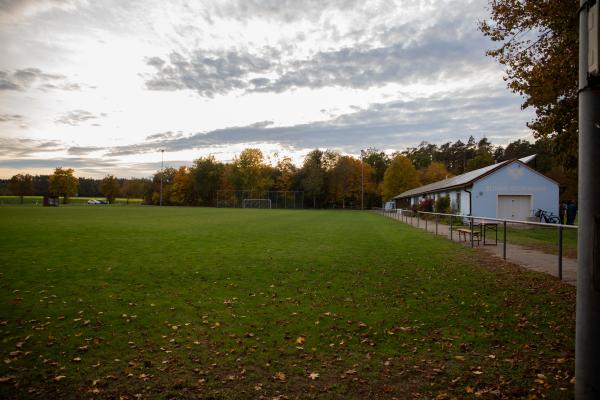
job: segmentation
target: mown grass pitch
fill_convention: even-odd
[[[0,332],[3,361],[0,367],[0,398],[257,398],[443,398],[476,396],[509,398],[545,395],[555,399],[573,397],[574,317],[574,288],[562,284],[555,279],[479,258],[472,250],[368,212],[131,207],[69,207],[47,208],[0,206]]]

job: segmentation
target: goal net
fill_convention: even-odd
[[[278,191],[256,190],[220,190],[216,192],[216,207],[247,208],[261,208],[284,209],[299,209],[303,208],[304,202],[304,196],[302,191]]]
[[[269,199],[243,199],[243,202],[242,207],[245,208],[271,208],[271,200]]]

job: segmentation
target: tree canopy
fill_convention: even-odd
[[[491,19],[480,23],[481,31],[494,42],[500,44],[497,48],[487,51],[488,55],[495,58],[500,64],[506,67],[506,80],[509,88],[524,97],[523,108],[534,107],[536,115],[535,119],[528,124],[537,138],[551,138],[555,153],[565,166],[573,169],[577,166],[578,132],[577,118],[578,112],[577,87],[578,77],[578,0],[527,1],[521,0],[489,0]]]
[[[9,189],[12,194],[20,197],[20,202],[23,203],[24,196],[31,195],[33,194],[33,177],[28,174],[18,174],[11,177],[9,185]]]
[[[118,181],[116,177],[112,175],[108,175],[100,182],[100,189],[101,193],[105,196],[108,203],[113,204],[120,192],[120,186]]]
[[[64,200],[64,203],[68,203],[68,197],[76,195],[79,183],[77,178],[74,175],[74,169],[58,167],[49,178],[49,192],[58,196],[63,196]]]
[[[406,157],[402,155],[397,155],[391,162],[385,173],[384,177],[382,194],[385,201],[389,200],[393,197],[405,191],[416,187],[420,185],[418,172],[410,160]]]

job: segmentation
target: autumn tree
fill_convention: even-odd
[[[405,191],[420,186],[418,173],[411,161],[406,157],[402,155],[397,155],[392,161],[390,165],[385,172],[383,186],[383,197],[386,202],[393,197]]]
[[[193,205],[195,202],[195,194],[192,185],[192,177],[189,169],[185,166],[181,166],[176,172],[173,178],[173,181],[169,188],[169,192],[168,203],[175,205]]]
[[[348,156],[340,156],[336,164],[331,171],[328,194],[330,199],[333,203],[341,204],[345,209],[347,201],[360,208],[362,190],[364,185],[364,193],[367,195],[373,192],[374,188],[371,177],[372,173],[371,167],[367,164],[362,165],[361,161]],[[362,174],[364,170],[364,181]]]
[[[249,148],[243,150],[238,157],[234,160],[233,165],[232,178],[234,187],[238,190],[265,190],[269,188],[273,182],[264,162],[263,154],[261,150],[256,148]]]
[[[297,176],[297,169],[294,165],[289,157],[285,157],[278,161],[276,167],[277,177],[275,183],[275,187],[277,190],[286,191],[292,190],[294,183]]]
[[[528,125],[533,131],[535,137],[552,138],[556,154],[567,167],[576,168],[578,148],[578,101],[577,97],[578,79],[578,0],[529,1],[517,0],[489,0],[491,19],[480,23],[482,33],[500,46],[486,53],[505,67],[506,78],[509,89],[525,98],[521,108],[533,107],[537,116]]]
[[[500,161],[522,158],[536,153],[536,146],[528,141],[519,139],[508,144],[504,150]]]
[[[317,208],[317,202],[324,197],[325,179],[325,169],[323,165],[323,151],[316,149],[307,154],[304,159],[303,165],[300,171],[301,186],[308,198],[312,198],[312,204],[313,208]]]
[[[68,198],[76,194],[78,187],[78,179],[74,175],[74,169],[58,167],[49,178],[49,193],[59,196],[63,196],[65,205],[68,202]]]
[[[125,181],[121,187],[120,195],[126,199],[128,205],[129,204],[129,200],[133,198],[143,198],[145,185],[150,182],[146,179],[137,179],[133,178],[125,180]]]
[[[105,196],[108,203],[112,205],[120,192],[120,186],[118,181],[116,177],[112,175],[107,175],[100,183],[99,188],[101,193]]]
[[[486,138],[482,138],[478,143],[474,156],[467,161],[465,170],[466,172],[482,168],[491,165],[495,163],[493,152],[493,148],[491,144]]]
[[[216,160],[214,156],[210,155],[195,160],[191,172],[194,189],[197,193],[199,204],[207,206],[214,205],[217,191],[220,189],[224,171],[224,165]]]
[[[21,204],[25,203],[24,202],[24,196],[31,195],[33,194],[33,177],[28,174],[18,174],[11,177],[9,184],[9,189],[12,194],[20,197]]]
[[[370,197],[369,201],[365,203],[372,203],[373,201],[377,204],[381,204],[381,193],[384,175],[386,170],[390,163],[390,159],[387,154],[374,148],[369,148],[361,154],[363,161],[371,167],[372,171],[371,175],[373,179],[375,187],[375,190]]]
[[[449,172],[444,164],[440,162],[432,162],[429,166],[422,170],[420,174],[420,180],[423,185],[443,180],[450,177],[455,176]]]

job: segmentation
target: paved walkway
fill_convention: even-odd
[[[550,254],[539,251],[526,248],[515,244],[507,243],[506,249],[507,261],[517,264],[529,269],[549,274],[558,277],[558,255]],[[563,257],[563,281],[569,284],[576,285],[577,260],[572,258]],[[499,232],[498,245],[483,245],[483,240],[478,246],[476,241],[473,246],[499,258],[503,258],[503,249],[502,236]],[[425,229],[426,225],[423,219],[417,222],[417,218],[403,217],[396,213],[386,213],[385,216],[413,226]],[[437,234],[445,236],[450,240],[450,229],[448,225],[439,223],[437,226]],[[427,231],[436,234],[436,226],[435,221],[427,221]],[[495,238],[494,233],[487,230],[486,243],[495,243]],[[452,240],[458,242],[458,233],[455,229],[452,236]],[[471,246],[469,235],[467,239],[466,245]]]

